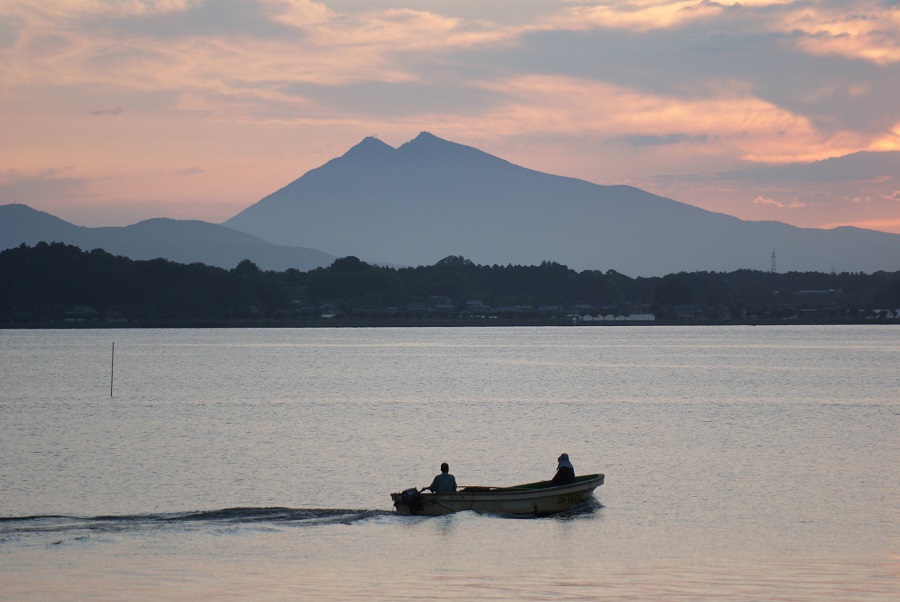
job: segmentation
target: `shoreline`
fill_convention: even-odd
[[[607,321],[575,322],[563,320],[513,320],[491,319],[465,320],[386,320],[340,319],[331,318],[318,320],[290,321],[263,320],[199,321],[193,322],[181,321],[135,322],[88,322],[68,323],[64,322],[16,323],[0,323],[0,330],[72,330],[163,329],[208,329],[279,328],[283,329],[330,328],[477,328],[504,327],[571,327],[694,326],[830,326],[848,325],[855,326],[869,325],[873,326],[900,325],[900,318],[872,319],[782,320],[727,320],[717,321],[701,320]]]

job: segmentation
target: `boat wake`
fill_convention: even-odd
[[[229,530],[242,527],[278,529],[288,527],[298,527],[334,524],[351,524],[383,516],[393,516],[394,512],[383,510],[346,509],[299,509],[280,507],[257,508],[253,507],[237,507],[217,510],[205,510],[188,512],[122,515],[79,516],[67,515],[41,515],[17,517],[0,517],[0,542],[42,535],[58,535],[67,540],[79,536],[167,530]]]
[[[121,534],[150,534],[154,533],[204,531],[215,533],[229,533],[244,530],[275,530],[333,525],[348,525],[385,518],[404,521],[411,519],[390,510],[343,509],[304,509],[281,507],[235,507],[225,509],[167,513],[86,516],[68,515],[40,515],[13,517],[0,517],[0,545],[10,542],[28,540],[53,544],[59,544]],[[551,518],[558,520],[568,520],[591,515],[602,506],[593,498]],[[474,513],[503,518],[523,518],[522,516],[484,513]]]

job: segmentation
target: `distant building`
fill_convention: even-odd
[[[88,305],[75,305],[65,312],[63,318],[65,322],[72,322],[76,323],[98,321],[101,316],[99,311]]]

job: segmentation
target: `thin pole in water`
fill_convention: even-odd
[[[111,363],[111,370],[110,393],[110,397],[113,397],[113,393],[114,371],[114,356],[115,344],[113,340],[112,344]]]

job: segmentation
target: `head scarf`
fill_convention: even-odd
[[[574,472],[574,467],[570,461],[567,453],[564,453],[559,456],[558,461],[558,465],[557,469],[564,467],[572,468]]]

